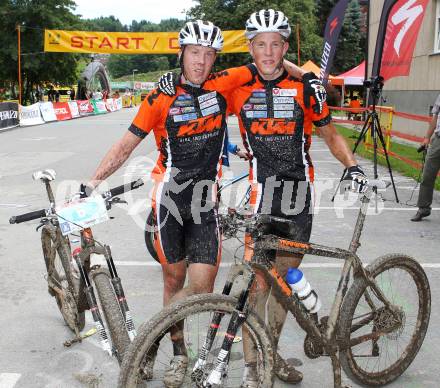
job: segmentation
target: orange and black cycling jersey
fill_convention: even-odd
[[[161,93],[156,89],[147,95],[129,129],[134,134],[143,138],[153,129],[158,150],[160,155],[152,174],[153,179],[160,181],[169,181],[171,175],[178,184],[190,180],[198,181],[203,180],[215,180],[221,175],[221,166],[222,152],[226,126],[226,100],[223,94],[238,86],[250,81],[255,75],[255,68],[251,65],[230,69],[210,75],[205,83],[199,87],[183,85],[177,87],[176,95],[168,96]]]
[[[238,116],[240,129],[244,145],[253,157],[250,163],[250,179],[254,182],[264,182],[270,177],[280,180],[288,180],[313,181],[314,176],[313,165],[309,153],[309,149],[311,144],[312,124],[319,127],[329,124],[331,117],[326,103],[321,114],[314,113],[312,108],[306,108],[303,99],[303,83],[284,72],[278,79],[270,81],[263,80],[260,76],[256,76],[252,81],[236,89],[227,96],[228,109]]]

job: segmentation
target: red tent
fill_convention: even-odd
[[[337,76],[339,78],[343,78],[344,80],[344,84],[347,85],[363,85],[363,83],[365,76],[365,61],[363,61],[363,62],[354,68],[348,71]]]

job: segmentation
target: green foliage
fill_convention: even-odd
[[[318,31],[314,12],[315,0],[298,0],[294,1],[286,0],[274,0],[270,1],[262,0],[249,0],[245,2],[241,0],[197,0],[197,5],[191,9],[189,14],[193,18],[200,18],[206,20],[210,20],[224,30],[239,30],[244,29],[246,20],[252,13],[261,9],[270,8],[283,11],[288,18],[292,28],[292,34],[289,40],[290,45],[288,57],[295,62],[298,62],[297,53],[296,26],[299,25],[300,29],[300,46],[301,64],[310,59],[318,61],[321,55],[322,47],[322,40],[318,35]],[[229,54],[220,57],[217,63],[218,68],[222,68],[240,65],[250,60],[249,54]]]
[[[71,84],[77,81],[76,64],[80,56],[64,53],[43,53],[44,29],[77,29],[81,26],[79,18],[72,13],[75,3],[71,0],[47,0],[43,1],[35,0],[1,0],[0,5],[0,44],[2,48],[0,55],[0,79],[12,86],[13,92],[15,92],[13,87],[16,83],[18,63],[18,49],[16,24],[21,26],[21,38],[23,93],[23,102],[31,101],[31,91],[38,85],[55,82],[62,84]]]
[[[132,70],[136,69],[141,73],[145,73],[155,71],[164,71],[178,66],[177,56],[174,54],[163,55],[151,54],[129,55],[120,55],[114,54],[109,57],[108,68],[110,73],[113,78],[117,78],[126,75],[132,74]],[[163,20],[158,24],[143,20],[139,21],[133,21],[131,25],[128,28],[130,32],[178,31],[182,28],[184,21],[173,18]]]
[[[352,0],[349,4],[346,12],[344,22],[339,38],[334,61],[331,72],[337,74],[349,70],[358,65],[364,60],[366,43],[366,27],[362,24],[366,21],[362,16],[361,10],[358,0]],[[318,21],[320,35],[323,36],[328,18],[334,6],[339,0],[316,0],[316,5],[315,14]]]

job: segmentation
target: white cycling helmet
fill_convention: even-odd
[[[279,33],[286,39],[290,36],[291,30],[288,20],[284,13],[280,11],[276,11],[272,9],[264,9],[259,11],[252,14],[246,22],[246,29],[245,33],[246,37],[250,40],[254,38],[257,34],[265,32],[275,32]]]
[[[220,28],[216,26],[211,22],[207,21],[197,20],[193,22],[187,22],[184,27],[180,30],[179,35],[179,46],[182,47],[189,44],[205,46],[206,47],[211,47],[218,51],[222,50],[223,44],[223,37]]]

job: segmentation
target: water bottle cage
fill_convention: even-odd
[[[299,300],[302,302],[307,299],[312,295],[315,297],[315,303],[311,309],[310,310],[310,311],[314,309],[316,306],[318,302],[318,296],[316,292],[312,289],[307,295],[303,296],[302,297],[298,296]]]

